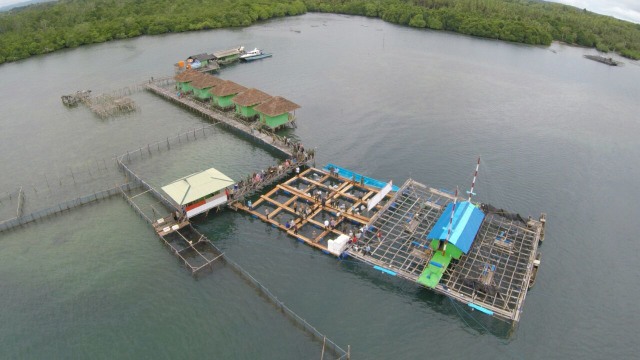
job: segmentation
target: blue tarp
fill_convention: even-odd
[[[338,169],[338,174],[344,178],[353,179],[354,174],[355,176],[356,182],[359,182],[362,177],[364,180],[364,184],[368,186],[375,187],[380,189],[387,185],[385,182],[375,179],[364,176],[361,175],[352,171],[330,163],[324,167],[324,171],[330,171],[329,168],[334,168]],[[399,189],[399,187],[394,185],[392,187],[392,191],[397,192]]]
[[[483,212],[475,206],[469,202],[465,201],[457,204],[452,223],[452,230],[449,242],[459,248],[463,253],[467,254],[473,242],[485,216]],[[453,203],[449,203],[436,223],[427,236],[427,239],[431,239],[446,240],[450,218],[453,206]]]

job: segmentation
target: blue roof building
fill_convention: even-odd
[[[470,249],[485,216],[483,212],[477,207],[468,201],[465,201],[457,204],[453,218],[448,248],[446,252],[450,254],[453,258],[458,259],[462,253],[467,254]],[[453,203],[449,203],[436,223],[427,236],[427,239],[436,240],[446,240],[449,227],[449,223],[453,207]],[[450,245],[452,245],[456,248],[449,250]]]

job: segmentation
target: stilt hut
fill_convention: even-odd
[[[271,98],[272,96],[254,88],[252,88],[238,94],[230,100],[235,104],[235,110],[236,114],[244,118],[249,119],[253,118],[258,114],[254,109],[254,107],[267,100]]]
[[[247,88],[232,81],[227,80],[217,85],[209,90],[212,96],[212,104],[217,107],[226,110],[234,107],[234,103],[232,101],[233,97]]]
[[[192,91],[191,82],[198,78],[202,76],[202,73],[192,69],[188,69],[175,76],[174,78],[176,82],[176,86],[177,90],[185,93],[191,91]]]
[[[225,189],[230,186],[234,186],[234,181],[224,174],[214,168],[213,168],[179,179],[161,189],[175,202],[182,207],[188,218],[192,217],[214,208],[225,204],[228,199],[228,193]]]
[[[262,103],[253,109],[259,114],[260,122],[272,129],[275,129],[280,127],[295,120],[295,110],[301,107],[300,106],[280,96],[276,96]]]
[[[194,96],[198,99],[204,101],[209,100],[212,96],[210,90],[214,87],[224,83],[224,80],[209,74],[203,74],[202,76],[191,82],[191,87],[193,88]]]

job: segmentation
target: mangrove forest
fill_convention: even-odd
[[[322,12],[375,17],[392,23],[419,28],[450,31],[475,36],[535,45],[549,45],[553,40],[597,49],[604,52],[612,51],[632,59],[640,59],[640,25],[557,3],[529,0],[164,0],[60,0],[54,2],[31,5],[0,13],[0,64],[62,49],[136,36],[232,27],[242,27],[273,18],[298,15],[308,12]]]

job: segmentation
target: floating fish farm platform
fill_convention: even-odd
[[[545,214],[538,220],[526,219],[489,205],[464,201],[455,194],[432,188],[410,179],[399,188],[381,181],[366,177],[329,163],[324,169],[310,168],[277,185],[253,203],[233,205],[284,231],[298,240],[329,254],[341,257],[350,256],[386,274],[407,280],[468,305],[473,309],[501,320],[519,322],[528,289],[532,286],[539,262],[538,246],[544,236]]]
[[[233,203],[233,207],[243,210],[275,227],[279,228],[298,240],[325,252],[339,257],[344,255],[349,244],[365,236],[363,232],[372,215],[377,213],[392,196],[381,189],[365,183],[365,177],[356,174],[351,179],[341,176],[336,172],[327,171],[315,168],[309,168],[276,186],[253,203]],[[336,166],[331,169],[340,170]]]
[[[354,258],[364,262],[385,273],[411,281],[466,304],[472,308],[502,320],[518,322],[520,318],[524,301],[539,264],[538,246],[544,235],[545,215],[541,215],[539,220],[525,219],[516,214],[510,214],[487,205],[478,205],[456,198],[454,194],[432,188],[409,178],[381,211],[374,215],[367,225],[372,230],[355,246],[349,247],[348,254]],[[450,237],[446,249],[442,249],[442,240],[447,231],[447,223],[452,222]],[[455,198],[459,206],[451,217]]]

